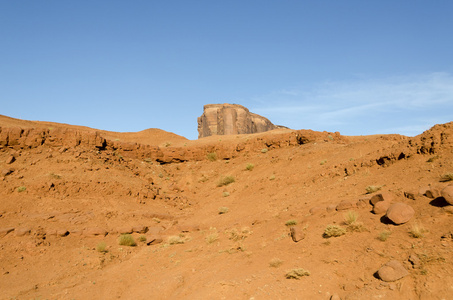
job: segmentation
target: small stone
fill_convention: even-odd
[[[146,233],[153,235],[159,235],[162,231],[163,229],[161,227],[155,226],[150,226],[152,227],[148,227],[148,232]]]
[[[56,236],[60,237],[64,237],[70,234],[68,230],[63,229],[60,229],[56,230]]]
[[[356,203],[355,203],[348,201],[344,200],[337,205],[336,210],[339,211],[352,209],[357,208]]]
[[[441,196],[441,193],[439,189],[431,187],[430,189],[425,192],[425,195],[429,198],[433,199],[437,198]]]
[[[292,227],[290,227],[290,233],[291,237],[294,242],[298,242],[304,239],[305,237],[305,233],[302,228],[294,226]]]
[[[404,194],[405,197],[412,200],[416,200],[416,193],[412,191],[405,191]]]
[[[107,235],[107,231],[104,229],[96,227],[91,227],[93,228],[87,228],[84,230],[83,231],[83,235],[86,236],[103,236]]]
[[[15,228],[11,227],[7,227],[9,228],[0,228],[0,237],[4,237],[5,236],[9,233],[15,230]]]
[[[406,204],[402,203],[397,203],[390,205],[390,206],[387,211],[386,216],[387,218],[397,225],[402,224],[407,222],[413,217],[415,213],[414,209],[410,206]]]
[[[332,205],[328,205],[326,208],[326,211],[329,212],[335,211],[336,209],[336,205],[334,204],[330,204]]]
[[[420,266],[420,262],[421,264],[420,258],[415,254],[411,254],[408,259],[408,260],[411,264],[413,268],[419,268]]]
[[[391,260],[384,265],[378,270],[377,274],[381,280],[382,280],[386,282],[392,282],[402,278],[408,275],[409,274],[408,272],[400,262],[396,260]]]
[[[15,230],[15,235],[17,236],[21,236],[30,235],[31,231],[29,228],[19,228]]]
[[[133,231],[132,227],[131,227],[123,226],[125,227],[121,227],[116,230],[119,234],[131,234]]]
[[[146,226],[140,225],[142,226],[136,226],[132,227],[132,231],[138,233],[144,233],[148,232],[148,227]]]
[[[341,300],[340,296],[337,294],[333,294],[330,298],[330,300]]]
[[[388,192],[383,192],[378,194],[377,194],[372,197],[371,196],[370,202],[373,206],[377,204],[376,203],[383,201],[385,201],[392,202],[394,198],[393,194],[392,194]]]
[[[153,236],[151,237],[147,237],[147,243],[145,244],[150,245],[155,245],[163,242],[163,239],[159,236]]]
[[[10,168],[6,168],[8,169],[2,169],[1,174],[3,177],[7,177],[5,176],[9,175],[14,172],[14,169]]]
[[[441,191],[441,195],[446,201],[448,203],[451,205],[453,205],[453,185],[450,185],[446,187]]]
[[[6,164],[11,164],[16,161],[16,158],[15,157],[11,155],[11,157],[10,155],[6,161]]]
[[[376,203],[373,208],[373,213],[376,214],[385,214],[390,206],[392,204],[388,201],[380,201]]]
[[[314,215],[317,214],[327,211],[326,210],[325,208],[320,206],[315,206],[317,207],[313,207],[309,210],[310,214]]]

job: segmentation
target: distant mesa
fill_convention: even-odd
[[[286,127],[275,125],[266,118],[250,112],[246,107],[236,104],[211,104],[205,105],[203,113],[198,119],[198,138],[206,137],[214,135],[224,135],[247,134],[258,133],[280,128],[286,128]]]

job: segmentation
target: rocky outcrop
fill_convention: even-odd
[[[203,114],[198,119],[198,128],[199,138],[215,135],[249,134],[263,132],[275,129],[280,127],[273,124],[266,118],[248,111],[248,109],[241,105],[235,104],[209,104],[204,106]]]

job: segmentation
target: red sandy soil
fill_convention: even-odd
[[[452,182],[440,180],[444,174],[453,173],[453,122],[439,125],[414,138],[397,135],[345,136],[335,133],[283,129],[254,135],[215,136],[193,141],[155,128],[134,133],[116,133],[63,124],[18,120],[0,115],[0,299],[330,299],[333,294],[345,299],[453,299],[453,208],[438,193]],[[393,201],[409,204],[416,214],[405,224],[395,225],[380,215],[373,214],[369,198],[384,191],[392,193]],[[375,273],[381,266],[393,259],[399,261],[410,274],[393,282],[383,282]],[[345,235],[327,238],[322,234],[331,223],[348,229]],[[296,228],[306,236],[296,244],[290,236],[290,227],[285,225],[290,219],[297,222]],[[134,230],[135,247],[119,245],[120,233]],[[286,279],[285,274],[296,267],[308,270],[311,274],[297,279]],[[345,224],[345,215],[352,210],[358,215],[356,230]],[[416,225],[424,229],[422,237],[414,238],[409,232]],[[223,176],[234,176],[235,182],[218,187]],[[382,190],[369,194],[365,191],[368,186],[380,186]],[[347,210],[337,210],[337,205],[344,201],[351,205]],[[384,242],[377,238],[384,231],[391,233]],[[229,208],[225,214],[218,213],[221,207]],[[105,251],[99,248],[105,242]]]

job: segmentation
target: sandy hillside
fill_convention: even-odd
[[[150,129],[135,133],[116,133],[63,124],[18,120],[0,115],[0,299],[433,299],[451,299],[453,294],[453,208],[441,194],[448,195],[453,177],[453,122],[436,126],[413,139],[398,135],[344,136],[337,133],[282,129],[254,135],[218,136],[189,141],[183,137],[157,129]],[[127,243],[125,234],[130,234],[136,246],[120,245],[120,239]]]

